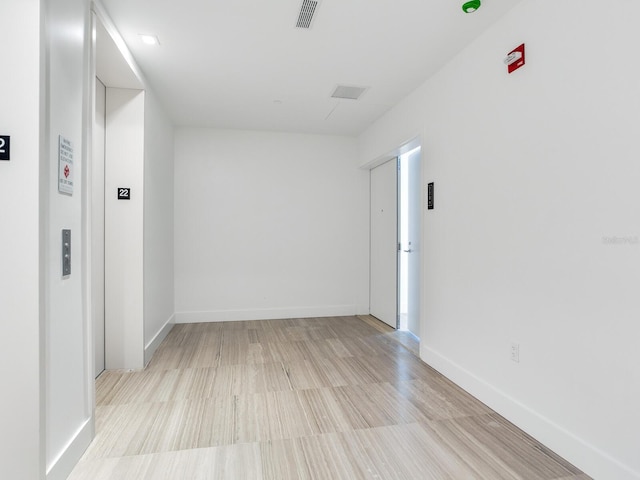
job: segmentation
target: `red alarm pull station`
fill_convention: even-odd
[[[525,64],[525,44],[522,44],[515,49],[508,53],[507,57],[505,58],[504,63],[507,65],[509,74],[521,67]]]

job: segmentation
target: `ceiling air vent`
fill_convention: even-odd
[[[342,85],[338,85],[333,92],[331,96],[332,98],[347,99],[355,100],[359,99],[362,94],[367,90],[367,87],[350,86]]]
[[[298,28],[310,29],[317,7],[321,0],[302,0],[301,6],[296,26]]]

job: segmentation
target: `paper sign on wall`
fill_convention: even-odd
[[[59,138],[59,169],[58,192],[73,195],[73,172],[74,168],[73,163],[73,145],[70,140],[60,135]]]

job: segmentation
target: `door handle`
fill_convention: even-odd
[[[408,250],[403,250],[403,251],[408,253],[412,252],[412,249],[406,249]]]

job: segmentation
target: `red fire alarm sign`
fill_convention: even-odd
[[[525,64],[525,44],[522,44],[510,52],[508,54],[504,61],[508,68],[508,72],[509,74],[521,67]]]

